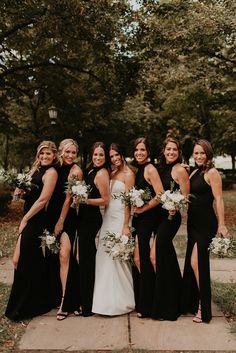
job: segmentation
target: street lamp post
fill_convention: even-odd
[[[55,125],[56,123],[58,113],[57,109],[53,104],[52,106],[48,108],[48,111],[49,117],[51,121],[51,125]]]

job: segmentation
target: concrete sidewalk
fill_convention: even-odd
[[[210,324],[200,324],[192,323],[192,316],[182,316],[176,322],[164,321],[157,321],[149,319],[137,319],[135,312],[128,315],[113,317],[95,316],[86,318],[70,315],[66,320],[59,322],[56,319],[56,310],[49,313],[31,320],[24,334],[19,343],[19,351],[28,351],[33,352],[39,350],[44,353],[49,353],[56,350],[62,352],[62,351],[75,352],[91,350],[94,351],[114,351],[123,349],[123,352],[136,352],[140,350],[144,350],[160,352],[171,352],[175,351],[182,352],[186,351],[209,352],[236,352],[236,336],[230,333],[230,326],[223,315],[213,303],[213,319]],[[236,283],[236,259],[211,259],[211,275],[213,279],[221,280],[223,282],[232,282]],[[10,260],[0,260],[0,282],[11,283],[12,279],[12,266]],[[183,267],[183,259],[180,259],[180,266]]]

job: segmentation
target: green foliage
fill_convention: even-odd
[[[212,284],[212,293],[213,301],[220,306],[221,310],[227,315],[231,315],[236,316],[236,304],[235,300],[236,294],[236,284],[234,283],[220,283],[213,281]]]
[[[199,1],[185,0],[175,0],[163,1],[151,0],[139,1],[140,7],[136,10],[131,9],[128,1],[97,0],[93,1],[93,6],[86,0],[39,1],[31,0],[15,1],[1,0],[0,32],[0,120],[1,134],[0,163],[6,168],[11,165],[20,168],[31,163],[36,145],[43,139],[52,139],[57,141],[70,136],[78,141],[85,156],[89,146],[96,140],[103,140],[108,143],[115,140],[127,146],[130,152],[130,142],[140,135],[148,136],[157,157],[163,140],[168,133],[177,137],[183,142],[186,161],[191,153],[192,141],[200,136],[211,140],[217,153],[230,154],[235,161],[236,134],[235,104],[236,98],[235,72],[236,58],[235,37],[236,33],[235,2],[224,0]],[[57,125],[50,124],[47,108],[53,103],[58,109]]]

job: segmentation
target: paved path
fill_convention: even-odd
[[[77,352],[86,350],[109,351],[124,350],[121,352],[136,352],[140,350],[144,350],[160,352],[171,352],[175,351],[182,352],[192,351],[203,352],[225,352],[229,353],[236,352],[236,335],[230,334],[230,327],[224,316],[213,303],[213,319],[210,324],[194,324],[190,316],[182,316],[176,322],[162,321],[156,321],[149,319],[138,319],[135,313],[116,317],[105,317],[96,315],[88,318],[78,317],[71,315],[65,320],[61,322],[56,321],[56,312],[52,311],[49,313],[31,320],[24,334],[19,343],[19,351],[34,352],[39,351],[45,353],[49,353],[56,350],[62,352]],[[232,282],[236,283],[236,259],[211,259],[211,274],[212,278],[225,282]],[[10,260],[0,260],[0,282],[12,283],[12,266]],[[180,266],[183,267],[183,259],[180,259]]]

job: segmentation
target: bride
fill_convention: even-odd
[[[109,149],[109,154],[112,165],[114,169],[111,175],[110,187],[111,191],[111,198],[108,206],[105,211],[103,222],[100,232],[96,260],[95,284],[94,291],[92,312],[99,314],[112,316],[115,315],[121,315],[133,311],[135,307],[131,266],[128,262],[122,262],[118,260],[113,260],[111,256],[106,251],[103,239],[107,231],[122,234],[130,234],[129,224],[130,218],[130,213],[129,208],[124,205],[121,200],[112,198],[112,194],[118,194],[121,192],[127,191],[134,186],[134,174],[131,169],[127,166],[119,145],[113,142]]]

